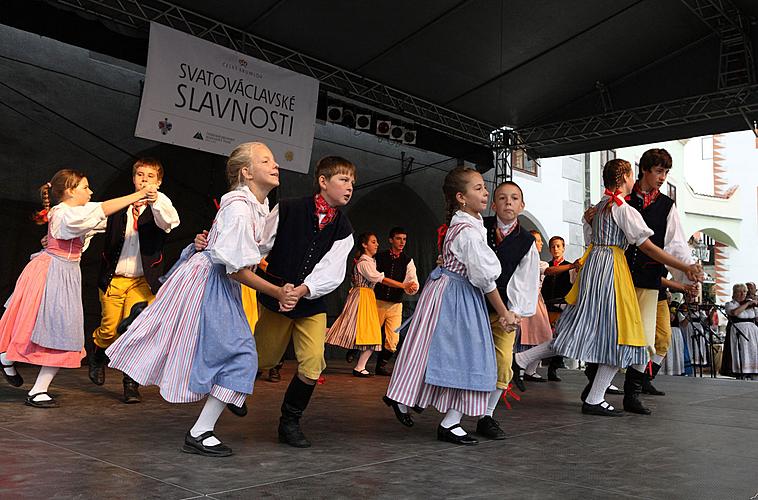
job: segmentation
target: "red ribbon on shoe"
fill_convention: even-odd
[[[512,384],[509,383],[507,387],[503,393],[501,397],[505,404],[507,409],[510,410],[513,408],[507,398],[508,394],[516,401],[520,401],[521,397],[512,390]]]

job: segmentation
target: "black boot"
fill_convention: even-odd
[[[105,349],[95,345],[91,356],[89,362],[88,374],[91,381],[97,385],[103,385],[105,381],[105,367],[109,360],[105,353]]]
[[[624,392],[623,407],[625,411],[645,415],[649,415],[652,413],[650,409],[644,406],[640,400],[639,395],[642,391],[643,374],[632,367],[627,367],[624,385]]]
[[[580,397],[582,402],[586,402],[585,401],[588,395],[594,382],[595,377],[597,373],[599,364],[595,363],[587,363],[585,367],[584,373],[588,380],[588,383],[583,390]]]
[[[129,327],[132,323],[139,315],[148,305],[148,301],[142,301],[144,302],[135,303],[130,310],[130,314],[119,323],[117,327],[117,333],[121,335],[126,332]]]
[[[282,416],[281,414],[278,430],[279,441],[294,447],[303,448],[311,447],[311,444],[301,431],[300,424],[300,419],[309,402],[316,385],[305,384],[296,374],[287,389],[281,408]]]
[[[123,402],[127,404],[140,403],[141,401],[141,396],[139,392],[139,384],[130,377],[124,372],[123,380],[124,396]]]
[[[551,381],[559,382],[562,380],[557,374],[557,369],[562,367],[563,363],[563,356],[555,356],[550,359],[548,367],[548,380]]]
[[[642,392],[645,394],[652,395],[661,396],[665,395],[665,392],[657,390],[651,383],[657,374],[661,367],[661,365],[655,363],[651,363],[652,369],[652,376],[646,369],[643,376],[642,387]]]
[[[375,372],[376,375],[385,376],[390,376],[392,373],[391,369],[388,368],[388,361],[390,360],[394,353],[386,349],[382,349],[384,350],[377,352],[377,360]]]

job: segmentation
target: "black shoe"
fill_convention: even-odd
[[[388,368],[386,363],[385,363],[381,366],[377,365],[377,366],[375,370],[375,375],[382,376],[391,376],[392,374],[392,370]]]
[[[649,415],[652,413],[650,409],[644,406],[640,400],[639,395],[642,390],[642,386],[643,374],[630,366],[627,369],[624,384],[624,390],[623,407],[625,411],[643,415]]]
[[[607,403],[606,401],[602,401],[601,403],[593,405],[587,403],[583,403],[582,408],[582,413],[584,414],[600,416],[618,417],[623,416],[624,412],[622,410],[614,408]]]
[[[400,410],[398,403],[392,400],[386,396],[383,396],[382,400],[387,406],[392,408],[398,421],[403,425],[407,427],[412,427],[414,424],[412,417],[409,413],[405,413]]]
[[[585,402],[587,397],[588,397],[590,390],[591,392],[592,383],[588,383],[584,388],[581,393],[580,398],[583,404]]]
[[[57,401],[53,396],[46,392],[42,392],[32,395],[27,395],[24,402],[25,405],[34,407],[39,408],[55,408],[59,407],[59,403]],[[51,399],[37,401],[36,398],[41,395],[46,395]]]
[[[346,353],[345,358],[346,362],[351,364],[355,361],[356,357],[356,353],[357,351],[353,349],[349,349]]]
[[[22,386],[24,381],[16,366],[16,374],[11,376],[6,373],[4,369],[5,368],[15,367],[15,363],[11,363],[10,365],[2,365],[0,362],[0,371],[3,375],[7,383],[14,387],[18,387]]]
[[[117,333],[121,335],[126,332],[131,324],[144,309],[148,306],[148,302],[144,301],[133,305],[130,311],[130,314],[119,323],[117,327]]]
[[[186,435],[182,451],[186,453],[197,454],[212,457],[225,457],[233,454],[232,449],[222,443],[217,445],[211,446],[204,445],[203,441],[210,437],[216,437],[213,431],[206,431],[197,437],[193,437],[188,430]]]
[[[524,378],[525,381],[542,383],[547,381],[544,378],[540,377],[533,376],[533,375],[526,374],[525,373]]]
[[[609,387],[606,391],[607,394],[618,395],[624,395],[624,391],[621,389],[617,388],[614,386],[609,386]]]
[[[360,371],[353,369],[352,372],[353,376],[361,378],[366,378],[374,376],[364,368],[362,371]]]
[[[563,380],[558,376],[557,371],[557,367],[550,365],[548,368],[548,379],[549,381],[560,382]]]
[[[227,408],[230,412],[239,417],[245,417],[248,413],[248,408],[245,401],[241,406],[237,406],[231,403],[227,403]]]
[[[665,392],[657,390],[652,384],[652,380],[654,379],[661,367],[661,365],[655,363],[651,363],[651,367],[652,375],[646,370],[643,375],[642,386],[642,393],[650,395],[661,396],[665,395]]]
[[[280,442],[285,443],[298,448],[306,448],[311,446],[310,442],[304,435],[300,427],[300,420],[304,412],[315,389],[315,385],[311,385],[304,382],[296,374],[287,389],[281,408],[281,415],[278,430],[278,437]]]
[[[278,367],[274,367],[269,370],[268,377],[268,381],[276,383],[281,381],[281,377],[280,370]]]
[[[457,424],[447,429],[440,425],[437,429],[437,439],[439,440],[461,445],[474,445],[478,444],[478,440],[468,434],[461,436],[457,436],[451,430],[462,427],[458,424]]]
[[[127,404],[141,403],[141,396],[139,392],[139,384],[128,376],[129,375],[124,374],[123,384],[124,394],[123,401]]]
[[[95,346],[89,361],[88,376],[92,382],[97,385],[103,385],[105,381],[105,367],[109,360],[104,349],[96,345]]]
[[[484,416],[478,420],[477,424],[476,433],[493,440],[499,440],[506,439],[506,435],[500,427],[498,422],[491,416]]]
[[[512,367],[513,375],[512,379],[517,388],[522,392],[526,392],[526,386],[523,379],[523,370],[516,361],[514,356],[512,363]]]
[[[284,443],[297,448],[306,448],[311,446],[310,441],[306,438],[301,429],[299,423],[299,419],[290,418],[283,416],[280,419],[278,430],[278,438],[281,443]]]

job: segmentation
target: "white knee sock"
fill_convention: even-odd
[[[207,431],[213,431],[217,421],[226,406],[224,402],[218,399],[213,396],[209,395],[203,408],[194,426],[190,429],[190,433],[193,437],[197,437]],[[202,441],[205,446],[212,446],[220,444],[219,440],[213,437],[209,437]]]
[[[594,380],[594,382],[585,402],[588,404],[595,405],[601,403],[604,399],[605,391],[609,386],[614,376],[618,372],[618,367],[609,365],[601,365],[598,366],[598,370]]]
[[[665,357],[658,354],[655,354],[651,356],[652,363],[660,365],[662,362],[664,358]]]
[[[541,362],[542,361],[538,359],[530,363],[525,369],[525,374],[532,376],[537,376],[535,377],[540,378],[539,374],[537,374],[537,368]]]
[[[42,366],[34,385],[28,393],[31,396],[48,391],[48,389],[52,381],[59,370],[59,367],[52,367]],[[41,396],[34,398],[36,401],[47,401],[52,399],[46,396]]]
[[[630,366],[630,367],[642,373],[646,372],[647,364],[634,364]]]
[[[459,424],[461,420],[463,414],[458,410],[450,409],[446,414],[440,425],[445,429],[449,429],[454,426]],[[457,436],[462,436],[467,433],[461,428],[459,427],[450,431]]]
[[[495,409],[498,403],[503,392],[503,389],[496,389],[490,393],[488,400],[486,415],[492,417]]]
[[[3,369],[8,376],[15,376],[17,373],[14,366],[12,366],[13,362],[8,360],[5,352],[0,353],[0,362],[3,366]],[[6,366],[10,364],[11,366]]]
[[[522,352],[516,354],[515,357],[516,363],[522,368],[524,368],[535,361],[554,356],[555,352],[552,348],[552,340],[551,340]]]
[[[366,364],[371,356],[373,351],[369,349],[361,352],[359,356],[358,361],[354,369],[357,371],[361,372],[366,369]]]

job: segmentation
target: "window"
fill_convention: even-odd
[[[676,204],[676,186],[670,183],[667,183],[668,189],[668,195]]]
[[[539,162],[535,159],[533,159],[528,156],[525,150],[519,149],[514,149],[511,154],[511,163],[512,169],[529,174],[534,176],[538,176]]]
[[[701,156],[702,160],[709,160],[713,158],[713,136],[708,136],[710,137],[705,137],[701,138]]]

